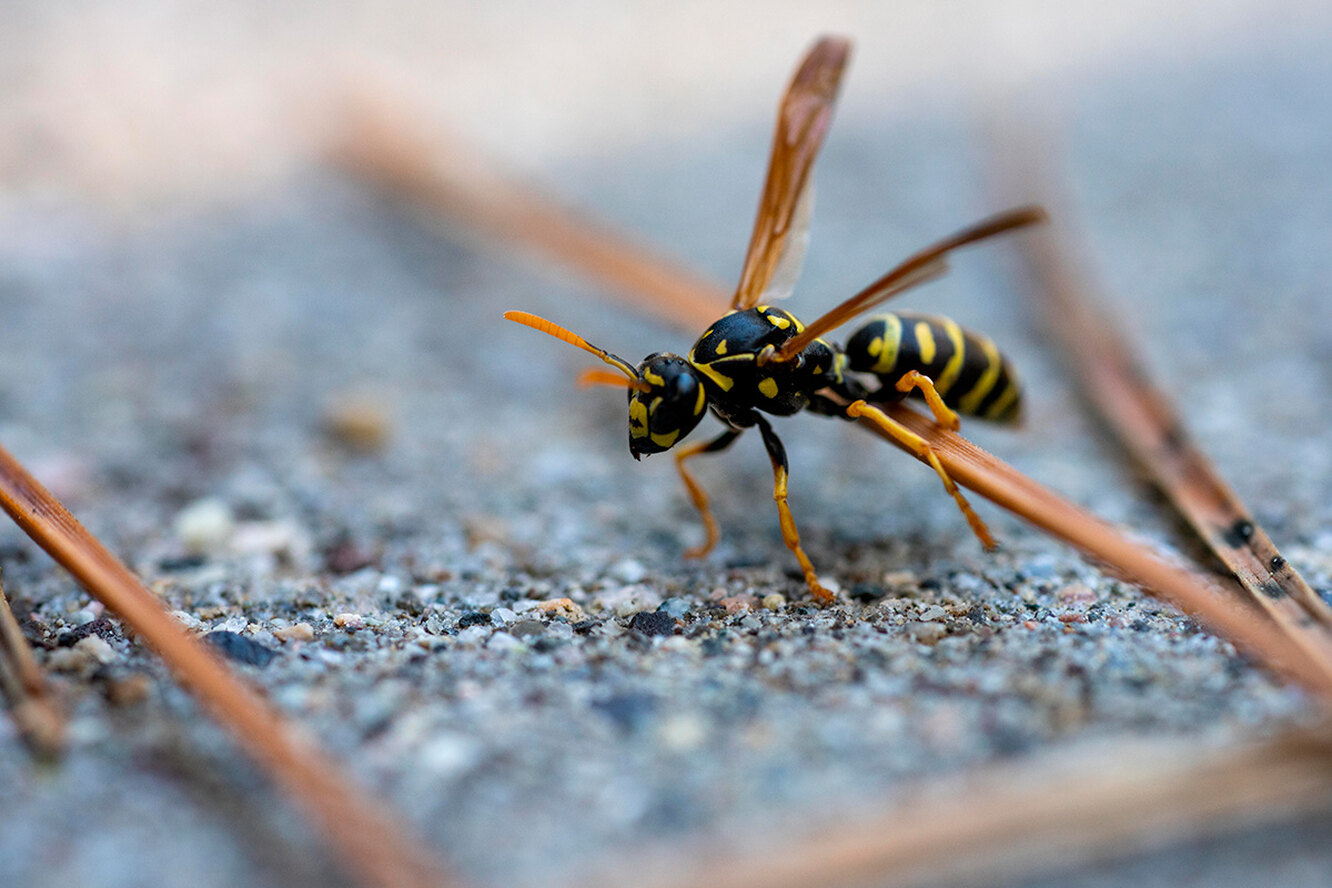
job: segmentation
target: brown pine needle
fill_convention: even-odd
[[[1235,744],[1200,754],[1195,741],[1128,741],[1079,747],[1015,765],[999,765],[963,777],[932,780],[890,810],[857,811],[831,825],[726,843],[704,842],[669,847],[604,864],[590,883],[594,888],[628,884],[650,888],[676,888],[704,884],[718,888],[830,888],[834,886],[898,886],[985,883],[1063,869],[1196,837],[1233,831],[1332,807],[1332,757],[1326,733],[1289,732],[1267,740]]]
[[[358,105],[336,154],[355,172],[394,194],[455,223],[503,237],[509,244],[555,260],[603,285],[616,297],[692,334],[702,330],[724,312],[730,295],[720,286],[692,276],[681,277],[677,262],[654,254],[607,227],[589,221],[531,189],[509,179],[479,156],[468,155],[465,169],[450,166],[457,150],[452,140],[432,146],[411,124],[411,117],[363,102]],[[1284,672],[1324,698],[1332,698],[1332,662],[1303,647],[1291,650],[1286,634],[1199,573],[1171,564],[1109,525],[1063,499],[957,435],[947,432],[911,409],[898,404],[888,412],[934,447],[947,471],[959,482],[1075,547],[1116,574],[1175,604],[1271,667]]]
[[[240,744],[298,804],[321,831],[333,852],[367,888],[438,888],[451,884],[431,855],[409,837],[409,832],[382,808],[343,779],[344,770],[298,734],[200,642],[181,629],[159,601],[10,454],[0,446],[0,505],[16,523],[94,596],[158,652],[188,690],[195,694],[233,733]]]
[[[46,681],[14,616],[0,583],[0,693],[9,705],[12,717],[23,741],[33,755],[42,761],[54,761],[63,753],[66,719],[48,691]]]
[[[1124,336],[1098,306],[1094,288],[1080,271],[1058,229],[1045,229],[1022,240],[1022,254],[1035,286],[1031,288],[1039,316],[1080,384],[1085,397],[1135,461],[1144,467],[1171,504],[1240,582],[1249,599],[1266,614],[1307,654],[1332,668],[1332,611],[1284,558],[1241,501],[1194,442],[1168,398],[1152,383]],[[1013,140],[996,154],[1003,166],[995,178],[1027,195],[1057,198],[1029,159],[1050,157],[1052,152]]]

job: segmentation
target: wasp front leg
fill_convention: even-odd
[[[783,445],[768,422],[756,414],[755,419],[771,462],[774,474],[774,489],[773,498],[777,505],[783,538],[786,545],[798,560],[811,594],[821,604],[826,605],[835,602],[835,595],[820,584],[812,564],[802,549],[797,528],[787,502],[788,463]]]
[[[729,430],[710,441],[692,444],[677,451],[675,455],[676,467],[695,507],[699,513],[705,529],[705,542],[700,546],[686,550],[684,554],[689,558],[702,558],[711,552],[719,538],[718,526],[710,506],[710,500],[706,492],[696,481],[685,465],[685,460],[700,454],[720,452],[730,446],[740,435],[740,430]]]

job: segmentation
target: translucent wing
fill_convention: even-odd
[[[784,289],[794,284],[803,255],[812,200],[810,172],[830,124],[840,82],[850,51],[850,42],[843,38],[823,37],[809,50],[789,85],[780,106],[769,166],[754,228],[732,307],[740,311],[755,306],[780,277]]]
[[[768,284],[755,304],[766,304],[787,298],[792,294],[799,279],[810,239],[810,226],[814,204],[815,190],[812,175],[807,180],[796,206],[782,252]]]
[[[945,256],[957,248],[1013,230],[1042,222],[1048,217],[1041,207],[1027,206],[1000,213],[964,229],[917,252],[861,291],[805,327],[802,332],[789,340],[773,356],[772,361],[792,360],[814,340],[858,315],[877,306],[893,296],[944,273],[946,269]]]

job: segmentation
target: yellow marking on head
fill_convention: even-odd
[[[645,371],[643,374],[643,378],[651,384],[655,386],[664,386],[664,378],[657,374],[650,371]]]
[[[978,336],[987,364],[986,368],[971,390],[960,399],[957,410],[963,414],[975,415],[975,411],[997,382],[1002,365],[1002,359],[997,347],[988,337]]]
[[[649,415],[655,412],[660,406],[664,400],[662,396],[656,396],[651,401],[648,408]]]
[[[876,336],[879,346],[877,350],[872,350],[870,354],[878,356],[876,362],[870,369],[872,373],[883,375],[890,373],[894,368],[897,362],[902,332],[901,320],[894,314],[886,314],[878,319],[885,326],[881,338]],[[871,342],[872,348],[875,342]]]
[[[715,354],[722,356],[726,355],[728,346],[728,341],[723,338],[715,347]]]
[[[771,324],[779,329],[785,330],[791,327],[792,323],[790,319],[773,314],[766,314],[765,312],[764,316]]]
[[[766,397],[770,399],[777,397],[779,389],[777,382],[771,377],[766,377],[758,383],[758,390]]]
[[[1005,419],[1005,414],[1016,405],[1020,394],[1019,387],[1011,381],[1005,390],[986,412],[984,419],[999,421]]]
[[[720,388],[724,391],[728,391],[733,387],[734,383],[733,379],[724,375],[714,368],[711,364],[700,363],[694,365],[698,370],[704,374],[710,379]]]
[[[953,346],[953,352],[935,384],[936,389],[940,395],[946,395],[955,382],[960,372],[963,362],[965,345],[963,332],[958,324],[949,318],[941,318],[940,322]]]
[[[653,443],[664,448],[668,448],[674,445],[680,435],[680,430],[677,429],[667,433],[652,433],[650,437]]]
[[[648,421],[648,409],[641,399],[635,397],[630,403],[629,408],[630,426],[632,437],[645,437]]]
[[[914,331],[918,344],[922,363],[926,365],[932,364],[936,355],[937,348],[930,325],[927,321],[918,321],[914,326]]]
[[[706,391],[704,386],[699,385],[697,398],[693,413],[697,416],[702,414],[706,407]]]

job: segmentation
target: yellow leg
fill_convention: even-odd
[[[755,418],[772,464],[774,475],[774,489],[773,498],[777,505],[784,544],[796,556],[811,594],[820,605],[832,604],[836,599],[834,593],[822,586],[812,564],[800,544],[799,534],[787,501],[788,466],[783,445],[768,423],[760,417]]]
[[[957,431],[960,427],[959,415],[946,405],[935,387],[931,378],[915,370],[910,370],[897,381],[896,387],[899,392],[907,393],[916,388],[920,390],[937,423],[953,431]]]
[[[849,405],[846,410],[848,416],[855,418],[867,417],[880,428],[907,447],[919,457],[926,460],[934,469],[966,518],[972,530],[987,550],[995,548],[996,544],[986,525],[971,507],[943,466],[933,448],[923,439],[890,417],[886,413],[862,400],[858,400]]]
[[[738,436],[740,432],[729,430],[712,441],[693,444],[678,450],[675,455],[676,467],[695,507],[699,512],[705,531],[705,541],[701,546],[688,549],[683,554],[688,558],[702,558],[711,552],[719,538],[718,526],[710,506],[710,500],[706,492],[697,482],[685,465],[685,460],[702,453],[717,452],[730,445]]]

